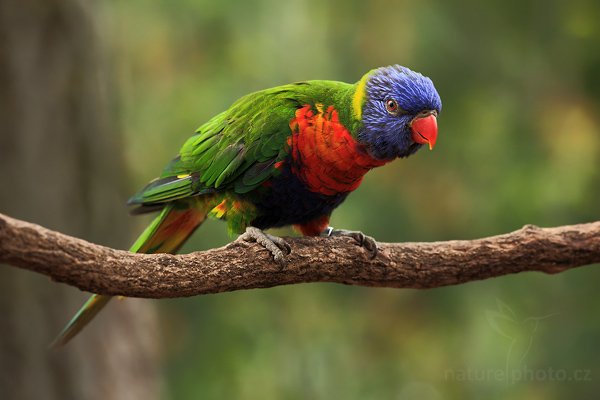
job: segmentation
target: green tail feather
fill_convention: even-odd
[[[207,212],[198,199],[191,201],[169,203],[144,231],[130,248],[130,252],[143,253],[176,253],[183,244],[195,230],[204,220]],[[110,296],[93,294],[84,304],[59,334],[50,347],[55,349],[63,346],[79,333],[108,303],[113,298]]]
[[[55,339],[50,346],[53,350],[62,347],[67,343],[83,329],[104,307],[112,298],[112,296],[97,295],[95,294],[88,299]]]

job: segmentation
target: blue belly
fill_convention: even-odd
[[[331,214],[334,209],[342,203],[347,196],[348,192],[330,196],[323,195],[309,191],[303,183],[290,171],[289,167],[284,166],[280,174],[270,180],[270,185],[247,195],[249,200],[256,206],[259,216],[252,221],[251,225],[261,229],[306,223],[316,218]]]

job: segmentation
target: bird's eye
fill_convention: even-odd
[[[399,111],[399,107],[397,101],[393,99],[389,99],[385,101],[386,110],[392,115],[398,115]]]

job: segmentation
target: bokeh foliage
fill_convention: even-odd
[[[592,0],[479,2],[474,0],[374,1],[278,1],[218,2],[206,0],[112,0],[102,6],[99,26],[119,88],[118,112],[125,136],[125,154],[131,173],[131,193],[157,174],[195,128],[239,97],[254,90],[305,79],[333,79],[353,82],[371,68],[398,63],[431,76],[443,99],[438,147],[369,173],[362,186],[334,213],[333,226],[362,230],[382,241],[446,240],[504,233],[529,223],[547,226],[592,221],[600,218],[600,30],[600,3]],[[380,399],[522,399],[589,398],[600,391],[598,269],[588,268],[556,276],[526,274],[430,291],[373,289],[324,284],[302,285],[161,302],[165,342],[165,398],[305,399],[309,398]],[[224,225],[209,221],[197,233],[184,250],[189,251],[222,245],[228,241]],[[553,379],[539,372],[551,368],[572,375],[578,370],[589,370],[588,379]],[[513,372],[528,368],[539,375],[517,379],[480,375],[488,371]],[[465,378],[460,371],[476,374]]]

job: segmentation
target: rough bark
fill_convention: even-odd
[[[526,271],[539,271],[552,274],[583,265],[600,262],[600,222],[551,228],[540,228],[529,225],[515,232],[481,239],[426,243],[381,243],[379,255],[373,259],[350,238],[287,238],[293,252],[287,256],[285,267],[273,262],[270,253],[257,244],[235,242],[219,249],[183,255],[154,254],[134,254],[97,245],[0,214],[0,261],[47,275],[56,281],[66,283],[87,291],[104,294],[154,298],[178,297],[307,282],[334,282],[353,285],[406,288],[431,288],[456,284]]]

